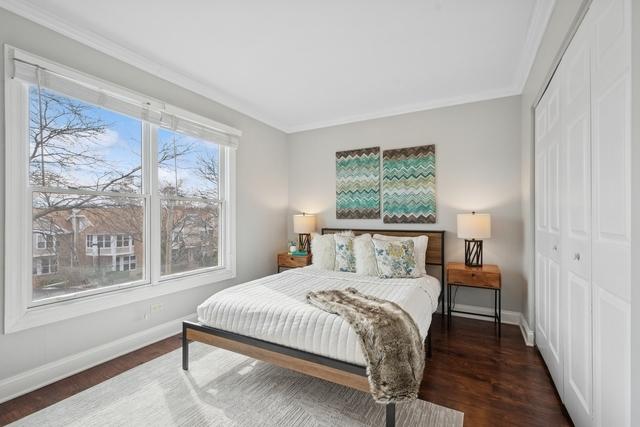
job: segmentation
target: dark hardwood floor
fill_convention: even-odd
[[[422,399],[464,412],[465,426],[572,426],[571,421],[566,413],[538,350],[525,345],[519,327],[511,325],[503,325],[501,340],[494,333],[494,324],[490,322],[454,317],[449,328],[442,324],[439,315],[434,315],[432,328],[433,338],[433,357],[427,363],[420,393]]]
[[[519,328],[511,325],[503,326],[501,340],[495,336],[493,323],[456,317],[448,329],[441,321],[440,315],[434,315],[432,328],[433,338],[433,358],[428,361],[420,393],[422,399],[464,412],[465,426],[568,426],[572,425],[564,410],[542,360],[536,349],[525,346]],[[130,369],[180,347],[180,336],[173,336],[24,395],[0,405],[0,425],[5,425],[46,407]]]

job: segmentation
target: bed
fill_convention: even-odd
[[[442,292],[444,267],[444,231],[353,230],[355,234],[372,233],[412,237],[425,234],[429,236],[426,265],[440,268],[440,280],[430,276],[414,279],[382,279],[341,272],[318,270],[313,267],[291,270],[228,288],[213,295],[198,307],[198,320],[194,322],[183,321],[183,369],[188,370],[188,345],[190,341],[198,341],[239,353],[260,360],[363,391],[369,391],[365,362],[355,331],[340,317],[320,310],[306,303],[305,295],[311,290],[355,288],[362,292],[395,302],[405,309],[416,322],[429,354],[431,350],[430,333],[431,317],[443,300]],[[387,425],[395,424],[395,406],[387,404]],[[322,229],[323,234],[336,233],[339,229]]]

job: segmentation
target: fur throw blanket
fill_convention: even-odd
[[[396,402],[416,399],[423,374],[425,362],[424,344],[421,339],[418,328],[413,320],[403,309],[393,302],[362,294],[352,287],[345,290],[330,290],[307,293],[307,301],[317,307],[328,312],[339,315],[353,327],[360,339],[361,346],[367,365],[368,379],[371,393],[375,401],[382,403]]]

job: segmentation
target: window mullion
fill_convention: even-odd
[[[151,124],[146,124],[147,133],[145,150],[146,159],[145,163],[147,180],[148,185],[145,190],[149,197],[149,223],[148,227],[149,231],[147,258],[145,262],[150,273],[151,284],[158,283],[161,275],[161,219],[160,202],[158,178],[158,126]]]

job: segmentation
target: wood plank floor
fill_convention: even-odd
[[[495,336],[493,323],[456,317],[449,328],[441,322],[439,315],[434,315],[432,330],[434,350],[432,359],[428,361],[420,393],[422,399],[465,412],[465,426],[568,426],[572,425],[564,410],[546,369],[537,350],[525,346],[518,326],[503,325],[501,340]],[[0,404],[0,425],[5,425],[55,403],[139,365],[180,347],[180,336],[173,336],[7,402]]]

